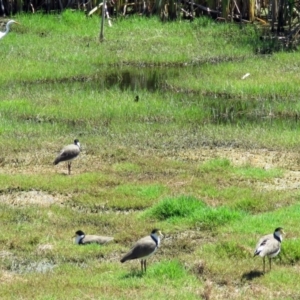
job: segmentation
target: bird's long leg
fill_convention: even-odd
[[[144,270],[146,274],[146,258],[144,261]]]
[[[146,260],[145,259],[141,259],[141,270],[143,272],[141,273],[146,272]]]
[[[269,256],[269,265],[271,271],[271,258]]]
[[[71,162],[68,162],[68,173],[70,176],[71,172]]]
[[[263,273],[265,273],[265,257],[263,257]]]

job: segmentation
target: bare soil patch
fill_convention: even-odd
[[[38,191],[32,190],[34,191],[25,191],[17,192],[5,193],[1,195],[0,196],[0,202],[3,203],[9,204],[15,206],[32,205],[49,206],[56,203],[61,203],[65,201],[67,197],[66,196],[58,195],[53,196],[53,195],[46,193],[42,191]]]
[[[273,182],[265,183],[257,183],[262,188],[270,190],[282,190],[284,189],[289,190],[298,189],[300,185],[300,155],[296,152],[280,151],[276,151],[265,149],[253,149],[249,150],[236,148],[202,148],[195,150],[187,150],[179,153],[179,157],[184,160],[189,160],[201,162],[204,162],[210,159],[217,158],[224,158],[229,159],[232,164],[236,166],[248,166],[260,168],[267,170],[274,168],[279,168],[285,170],[283,178],[275,178]]]

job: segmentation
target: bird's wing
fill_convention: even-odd
[[[263,250],[262,248],[261,255],[263,256],[267,255],[268,256],[276,256],[280,251],[280,242],[273,238],[274,239],[271,239],[267,240],[266,245],[265,243]]]
[[[108,242],[113,240],[115,238],[111,237],[102,236],[94,235],[86,235],[83,240],[82,243],[85,244],[93,243],[104,244]]]
[[[128,260],[135,259],[143,258],[148,256],[154,252],[157,246],[150,236],[147,236],[147,237],[140,239],[131,249],[127,254],[125,254],[121,260],[121,262],[124,262]]]
[[[58,164],[60,162],[73,159],[74,158],[80,153],[80,150],[78,146],[74,145],[68,145],[62,149],[60,153],[56,158],[54,162],[54,164]]]
[[[254,255],[259,255],[259,254],[264,248],[268,240],[272,239],[273,238],[273,234],[269,234],[267,235],[266,235],[260,238],[256,246],[255,250]]]
[[[258,243],[256,247],[256,249],[254,255],[259,255],[263,257],[264,256],[268,255],[268,256],[276,254],[280,249],[280,242],[275,239],[272,233],[261,238]]]

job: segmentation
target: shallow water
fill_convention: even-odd
[[[201,67],[188,67],[154,68],[135,68],[117,69],[113,72],[109,73],[103,77],[101,81],[96,78],[93,79],[103,88],[109,89],[113,87],[118,87],[121,91],[128,90],[133,91],[137,93],[141,90],[151,92],[160,91],[177,94],[183,94],[188,100],[193,101],[194,98],[201,99],[205,109],[208,113],[209,117],[208,121],[214,124],[244,124],[249,123],[254,124],[258,122],[267,126],[272,126],[277,125],[281,126],[286,125],[293,127],[298,125],[300,116],[297,112],[274,114],[272,108],[280,103],[280,99],[275,99],[236,98],[232,95],[225,92],[221,95],[212,93],[206,95],[202,95],[199,82],[199,90],[193,91],[183,87],[177,87],[169,83],[175,78],[182,76],[182,71],[196,76],[201,71]]]

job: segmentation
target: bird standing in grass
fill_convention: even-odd
[[[76,158],[80,153],[80,144],[78,139],[75,139],[74,142],[75,143],[64,147],[54,161],[54,165],[56,165],[61,162],[66,161],[67,161],[68,169],[68,173],[70,176],[71,172],[71,166],[72,160]]]
[[[10,29],[10,25],[14,23],[16,24],[20,24],[19,23],[13,20],[11,20],[7,22],[6,25],[6,30],[4,32],[0,32],[0,39],[1,39],[6,35],[7,35]]]
[[[85,234],[82,230],[78,230],[75,234],[75,243],[79,245],[84,245],[93,243],[100,244],[105,244],[113,240],[115,238],[111,237],[94,235],[85,235]]]
[[[271,259],[279,254],[281,249],[282,235],[283,233],[284,235],[283,228],[279,227],[277,228],[276,228],[273,234],[269,234],[264,236],[260,238],[256,246],[255,253],[254,251],[254,256],[258,255],[262,257],[263,259],[263,273],[265,273],[265,257],[267,256],[269,259],[269,266],[271,271]]]
[[[160,236],[163,236],[162,235],[159,229],[154,229],[149,236],[144,237],[137,241],[136,244],[132,247],[130,251],[121,258],[120,262],[123,263],[127,261],[127,260],[140,259],[141,261],[141,271],[147,272],[146,271],[146,259],[152,255],[156,252],[160,244]]]

